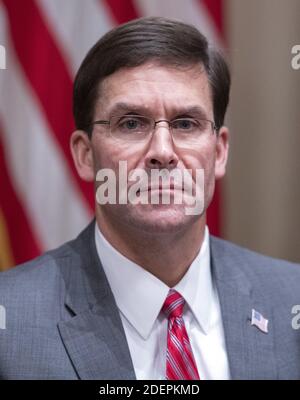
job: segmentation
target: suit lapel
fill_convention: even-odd
[[[238,257],[234,251],[230,253],[224,249],[224,244],[211,236],[211,248],[212,272],[217,289],[220,302],[225,339],[230,371],[232,379],[275,379],[277,375],[276,366],[274,355],[274,332],[272,324],[272,308],[263,298],[261,294],[256,292],[249,281],[249,276],[246,276],[243,271],[243,264],[247,263],[247,260]],[[252,309],[256,310],[269,320],[269,331],[266,335],[255,326],[251,324],[251,317]]]
[[[83,233],[74,241],[69,243],[71,255],[63,260],[61,269],[66,288],[65,306],[68,311],[66,318],[59,322],[58,327],[64,345],[74,367],[80,379],[135,379],[135,374],[125,334],[118,310],[95,248],[94,237],[94,220]]]
[[[135,379],[135,375],[126,340],[118,315],[110,312],[110,301],[106,298],[101,306],[89,309],[74,317],[68,321],[59,322],[59,330],[66,349],[77,373],[80,379],[110,380],[114,379],[123,380],[130,380]]]

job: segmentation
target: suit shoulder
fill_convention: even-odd
[[[243,263],[246,259],[247,264],[252,264],[253,268],[257,267],[259,268],[261,267],[273,269],[294,271],[295,273],[300,274],[300,264],[268,256],[262,254],[248,249],[244,247],[223,239],[211,235],[210,238],[213,251],[219,255],[230,257],[232,257],[243,260]]]
[[[63,244],[55,249],[49,251],[34,259],[22,264],[18,265],[7,271],[0,273],[0,302],[6,300],[14,298],[16,302],[22,303],[22,297],[29,301],[35,301],[34,297],[40,296],[42,298],[53,298],[63,291],[67,281],[72,274],[79,274],[79,281],[83,279],[81,275],[82,272],[80,268],[82,253],[86,245],[90,240],[94,231],[94,219],[76,238]]]
[[[27,292],[32,289],[39,290],[43,290],[49,281],[49,280],[57,278],[59,274],[59,267],[63,259],[70,257],[70,252],[69,241],[61,246],[53,250],[47,252],[31,260],[16,266],[6,271],[0,273],[0,291],[2,295],[6,294],[11,295],[12,291]]]

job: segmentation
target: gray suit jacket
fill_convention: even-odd
[[[0,304],[6,309],[6,329],[0,329],[0,378],[5,379],[136,379],[128,346],[119,314],[114,298],[97,255],[94,240],[94,220],[76,239],[27,263],[0,274]],[[292,306],[300,303],[300,266],[262,256],[211,236],[211,253],[212,271],[216,284],[220,301],[231,379],[300,379],[300,332],[292,328]],[[264,333],[250,323],[252,307],[269,320],[269,333]]]

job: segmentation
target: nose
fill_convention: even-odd
[[[156,125],[156,126],[149,143],[147,153],[145,159],[145,163],[147,168],[151,169],[155,168],[160,169],[166,168],[170,170],[177,167],[178,162],[178,158],[175,150],[172,135],[168,123],[162,120],[159,124],[163,123],[163,125]]]

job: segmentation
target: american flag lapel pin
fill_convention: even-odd
[[[268,319],[264,318],[263,315],[254,309],[252,309],[251,325],[254,325],[263,332],[266,333],[268,333]]]

